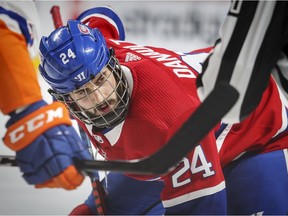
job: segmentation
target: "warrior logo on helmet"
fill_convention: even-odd
[[[85,79],[86,78],[84,72],[82,72],[78,74],[74,79],[80,82],[81,81]]]

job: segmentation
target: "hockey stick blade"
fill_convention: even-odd
[[[15,158],[15,156],[6,156],[0,155],[0,165],[3,166],[10,166],[14,167],[18,166],[17,162]]]
[[[233,87],[226,83],[219,83],[203,102],[177,132],[167,143],[162,149],[150,156],[139,160],[119,161],[82,160],[75,158],[75,164],[78,170],[82,170],[84,172],[91,172],[97,170],[103,170],[123,172],[139,174],[163,174],[168,172],[178,164],[183,158],[186,155],[197,146],[202,139],[207,135],[233,106],[236,102],[240,94]]]

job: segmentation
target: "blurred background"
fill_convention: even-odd
[[[125,28],[126,36],[126,40],[143,45],[149,45],[163,47],[176,51],[184,52],[188,52],[194,49],[202,48],[213,45],[218,36],[220,25],[227,13],[230,1],[229,0],[221,1],[131,1],[80,1],[35,1],[40,15],[41,30],[41,34],[47,36],[54,28],[50,12],[52,5],[59,5],[64,25],[68,19],[75,18],[86,9],[99,6],[111,6],[122,20]],[[77,205],[83,202],[88,196],[91,190],[90,180],[86,178],[83,184],[76,191],[66,191],[62,189],[35,189],[24,181],[18,168],[0,166],[0,215],[66,215]],[[6,132],[5,124],[8,118],[0,113],[0,137],[2,138]],[[5,146],[0,138],[0,155],[14,155],[14,153]],[[48,101],[52,101],[46,91],[48,87],[39,76],[43,96]]]

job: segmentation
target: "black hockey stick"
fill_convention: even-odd
[[[83,160],[75,159],[75,164],[78,170],[86,171],[104,170],[125,172],[141,174],[162,174],[166,173],[172,169],[182,160],[185,155],[198,145],[201,140],[207,135],[233,106],[236,102],[240,94],[233,87],[226,83],[219,83],[192,115],[182,126],[174,136],[170,139],[166,145],[157,152],[150,156],[149,157],[137,160],[125,161],[103,161]]]
[[[142,159],[129,161],[112,161],[86,160],[74,159],[76,168],[81,171],[86,172],[86,175],[93,171],[98,170],[126,172],[140,174],[162,174],[166,173],[172,169],[182,160],[184,156],[188,154],[216,125],[232,107],[236,102],[239,96],[238,91],[228,84],[224,83],[219,83],[203,102],[183,125],[174,136],[170,139],[166,145],[157,152],[150,156]],[[10,156],[9,159],[0,156],[0,165],[5,163],[15,165],[15,164]]]
[[[0,155],[0,165],[3,166],[10,166],[14,167],[18,166],[17,162],[15,158],[15,156],[12,156]]]

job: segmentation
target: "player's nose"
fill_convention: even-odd
[[[101,88],[95,88],[92,90],[92,94],[91,92],[90,97],[94,104],[99,104],[103,102],[104,98],[103,91],[102,93]]]

